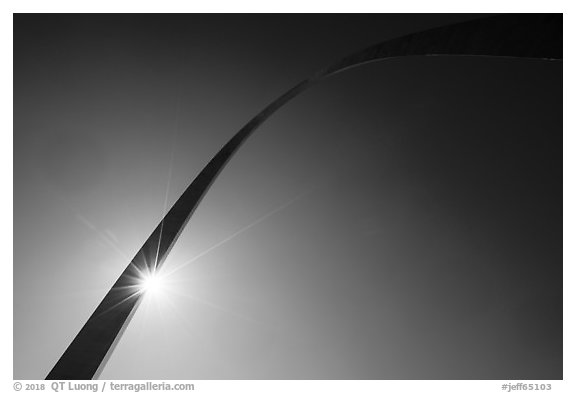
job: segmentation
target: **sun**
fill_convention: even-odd
[[[141,280],[140,287],[140,291],[144,293],[153,295],[157,295],[163,292],[165,288],[165,283],[161,275],[157,273],[151,273],[144,276]]]

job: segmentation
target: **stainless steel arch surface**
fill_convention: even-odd
[[[137,307],[142,296],[138,288],[138,280],[142,271],[153,271],[160,268],[196,208],[220,172],[234,154],[253,132],[276,111],[300,93],[322,79],[349,68],[374,61],[405,56],[444,55],[497,56],[558,60],[562,58],[562,14],[524,14],[520,15],[506,14],[432,29],[386,41],[361,50],[314,74],[289,90],[267,106],[235,134],[210,161],[191,183],[161,221],[118,279],[50,372],[45,379],[90,379],[97,377]]]

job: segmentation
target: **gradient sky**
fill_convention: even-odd
[[[240,150],[214,184],[165,262],[170,287],[160,296],[146,296],[102,374],[107,379],[562,379],[562,62],[464,57],[414,57],[374,63],[335,75],[302,94],[267,121]],[[170,206],[218,149],[265,105],[311,73],[362,47],[419,30],[478,17],[471,15],[15,15],[14,20],[14,379],[43,379]]]

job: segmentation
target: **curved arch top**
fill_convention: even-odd
[[[423,55],[453,55],[496,56],[558,60],[562,59],[562,14],[525,14],[519,15],[505,14],[432,29],[385,41],[356,52],[317,72],[292,88],[268,105],[237,132],[208,163],[186,189],[161,221],[107,294],[48,375],[46,379],[92,379],[104,365],[114,346],[138,305],[141,295],[134,289],[135,279],[140,271],[160,268],[191,216],[214,181],[233,155],[254,131],[277,110],[306,89],[325,78],[349,68],[375,61],[397,57]]]

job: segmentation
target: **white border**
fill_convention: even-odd
[[[575,108],[573,96],[574,79],[572,69],[573,61],[574,31],[573,8],[568,1],[521,1],[485,0],[480,2],[446,1],[398,1],[385,3],[380,1],[356,0],[339,4],[335,2],[303,0],[279,2],[246,0],[240,1],[231,0],[206,2],[199,4],[195,2],[166,0],[162,2],[105,0],[94,2],[84,2],[68,0],[45,1],[35,0],[4,3],[0,22],[2,57],[1,89],[2,93],[1,118],[3,123],[0,147],[2,183],[2,250],[11,250],[5,256],[0,279],[2,313],[8,316],[0,322],[1,341],[0,373],[3,391],[13,391],[12,338],[12,294],[13,228],[13,155],[12,60],[12,12],[19,12],[176,12],[318,12],[384,12],[388,13],[405,12],[435,13],[440,12],[564,12],[564,18],[564,158],[564,381],[519,381],[527,383],[553,383],[553,392],[576,392],[574,373],[576,368],[573,333],[576,329],[574,314],[575,285],[574,264],[576,260],[573,243],[576,238],[574,227],[576,209],[574,205],[576,185],[574,175],[576,165],[574,156],[575,128],[572,114]],[[206,392],[248,391],[253,392],[323,391],[342,392],[347,391],[380,392],[384,390],[392,392],[419,391],[468,392],[502,391],[501,385],[510,381],[193,381],[197,389]]]

